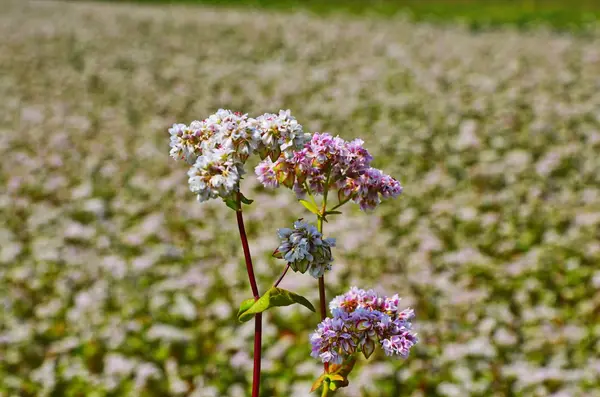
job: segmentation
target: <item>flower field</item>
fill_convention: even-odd
[[[256,114],[290,108],[306,131],[328,132],[348,140],[361,137],[375,158],[374,166],[397,178],[405,189],[399,199],[384,202],[368,217],[357,208],[325,224],[325,234],[336,239],[335,259],[326,280],[329,299],[356,285],[387,295],[398,293],[415,312],[414,328],[420,339],[407,360],[386,360],[382,350],[375,351],[368,364],[359,359],[349,384],[335,396],[494,396],[595,396],[600,386],[600,123],[600,32],[577,34],[507,28],[476,32],[460,26],[419,24],[397,17],[384,19],[215,9],[198,6],[163,6],[0,0],[0,323],[0,397],[60,396],[247,396],[251,379],[253,324],[236,322],[239,303],[251,297],[233,212],[216,200],[200,204],[189,190],[185,166],[169,158],[169,127],[176,122],[190,123],[223,108]],[[323,366],[311,356],[309,336],[321,319],[299,305],[264,313],[262,396],[306,396]],[[261,293],[281,274],[283,264],[270,256],[280,243],[276,231],[302,215],[291,191],[265,189],[251,173],[243,180],[244,194],[256,200],[244,214]],[[310,274],[288,274],[280,285],[317,302],[317,282]]]

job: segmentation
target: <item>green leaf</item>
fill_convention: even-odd
[[[341,387],[345,387],[349,385],[348,375],[352,370],[356,362],[356,357],[351,357],[340,365],[332,364],[329,368],[329,373],[326,377],[329,381],[329,386],[330,390],[334,391]]]
[[[281,153],[281,150],[279,146],[271,150],[270,157],[273,162],[274,162],[278,159]]]
[[[325,215],[338,215],[343,213],[340,211],[327,211],[326,210]]]
[[[249,199],[246,197],[240,192],[240,198],[241,202],[247,205],[250,205],[254,200]]]
[[[315,309],[311,303],[305,298],[299,295],[283,289],[275,287],[272,287],[249,307],[244,311],[240,310],[238,313],[238,318],[240,322],[245,322],[250,320],[255,314],[263,312],[271,307],[288,306],[297,303],[299,303],[315,313]]]
[[[314,214],[320,216],[320,214],[319,210],[315,204],[306,200],[300,199],[299,202],[307,209]]]
[[[311,392],[313,392],[319,389],[323,383],[327,375],[327,374],[324,373],[314,382],[310,391]]]
[[[277,177],[278,182],[289,188],[292,188],[294,184],[295,178],[295,174],[292,172],[281,172]]]
[[[273,253],[272,255],[274,258],[281,259],[283,258],[283,255],[277,248]]]
[[[356,361],[356,357],[351,357],[340,365],[332,364],[329,367],[329,372],[324,373],[312,384],[311,393],[317,390],[321,387],[327,388],[332,391],[336,391],[338,389],[349,385],[348,375],[352,369]]]
[[[356,358],[351,356],[348,360],[344,361],[341,365],[335,364],[331,364],[329,368],[329,374],[338,374],[345,377],[351,372],[356,362]]]
[[[237,211],[240,209],[237,202],[234,200],[230,198],[226,198],[228,199],[223,199],[227,206],[235,211]]]
[[[244,300],[240,305],[237,316],[238,316],[239,319],[239,316],[250,308],[254,304],[255,300],[254,298],[251,298]]]
[[[267,147],[263,145],[261,145],[258,150],[258,153],[261,160],[263,160],[269,155],[269,151]]]

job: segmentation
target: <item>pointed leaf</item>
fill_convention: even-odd
[[[322,374],[313,384],[311,389],[310,392],[313,392],[319,389],[323,383],[327,374]]]
[[[240,198],[241,202],[247,205],[249,205],[255,200],[249,199],[246,197],[240,192]]]
[[[343,381],[345,379],[342,375],[336,374],[332,374],[328,375],[328,378],[333,381]]]
[[[284,179],[279,182],[283,184],[283,185],[289,188],[292,188],[294,184],[295,178],[295,174],[291,172],[290,172],[288,173],[287,173]]]
[[[329,380],[329,386],[330,390],[334,391],[341,387],[345,387],[349,385],[348,375],[352,370],[356,361],[356,357],[352,357],[340,365],[332,364],[329,368],[329,374],[326,376]]]
[[[255,300],[254,298],[251,298],[244,300],[240,305],[238,312],[238,317],[244,312],[247,310],[254,304]]]
[[[265,146],[261,144],[261,145],[258,149],[258,153],[261,160],[263,160],[268,156],[269,152],[268,148]]]
[[[343,213],[340,211],[327,211],[326,210],[325,215],[338,215]]]
[[[315,309],[311,303],[305,298],[299,295],[283,289],[275,287],[273,287],[256,301],[245,311],[238,314],[238,319],[242,322],[248,321],[256,314],[264,311],[272,307],[286,306],[298,303],[306,307],[315,313]]]
[[[369,338],[365,342],[362,347],[362,351],[364,355],[367,359],[371,356],[375,349],[375,342],[374,340]]]
[[[335,364],[331,364],[329,368],[329,373],[332,374],[339,374],[343,376],[347,376],[352,370],[356,362],[356,358],[355,357],[351,357],[351,358],[347,360],[340,365]]]
[[[230,198],[226,198],[228,199],[223,199],[227,206],[235,211],[238,211],[239,209],[238,203],[234,200]]]
[[[280,147],[273,148],[270,154],[270,157],[273,162],[275,162],[279,157],[281,153],[281,151]]]
[[[306,200],[300,199],[299,202],[307,209],[311,212],[316,215],[320,215],[319,210],[315,204]]]

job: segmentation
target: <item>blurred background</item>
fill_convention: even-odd
[[[600,387],[600,32],[596,21],[600,4],[592,0],[519,0],[341,1],[296,0],[208,1],[72,2],[0,0],[0,396],[248,396],[253,324],[236,322],[237,306],[250,295],[233,212],[217,201],[200,205],[187,187],[186,166],[168,157],[168,127],[201,119],[222,107],[257,115],[289,108],[306,130],[329,132],[349,139],[361,136],[375,158],[374,165],[401,180],[405,190],[400,200],[386,202],[370,215],[351,208],[325,226],[325,235],[337,238],[336,263],[326,282],[330,299],[354,285],[404,297],[402,303],[416,310],[415,326],[422,340],[406,361],[389,360],[379,350],[369,362],[360,361],[340,396],[596,396]],[[265,324],[262,396],[306,396],[322,366],[309,356],[308,334],[315,328],[319,317],[300,306],[268,311]],[[256,201],[245,214],[261,292],[280,274],[282,264],[269,257],[278,242],[274,231],[307,214],[288,190],[266,191],[249,175],[243,191]],[[317,301],[317,284],[309,275],[289,274],[281,285]]]

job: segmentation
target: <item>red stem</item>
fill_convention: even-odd
[[[274,284],[273,287],[277,287],[283,279],[287,272],[290,267],[289,263],[288,263],[285,268],[281,275],[280,276]]]
[[[325,320],[327,316],[326,309],[326,302],[325,289],[324,276],[322,276],[318,279],[319,289],[320,307],[321,321]]]
[[[242,245],[249,279],[253,295],[256,301],[260,297],[254,273],[250,251],[242,214],[240,196],[239,193],[237,199],[239,208],[236,212],[237,221]],[[261,350],[262,328],[262,313],[257,313],[255,317],[254,350],[253,354],[254,358],[252,389],[252,397],[259,397],[261,362]]]

